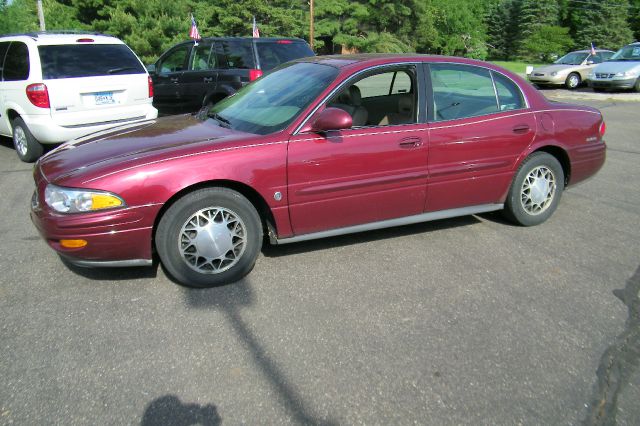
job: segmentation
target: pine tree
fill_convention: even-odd
[[[570,2],[570,10],[572,34],[577,47],[586,48],[592,43],[599,48],[605,48],[616,50],[633,40],[633,34],[630,28],[628,20],[630,9],[628,0],[584,0],[580,2]],[[585,2],[590,3],[585,7]]]

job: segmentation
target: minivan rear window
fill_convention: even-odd
[[[125,44],[79,44],[75,45],[48,45],[38,46],[42,65],[43,79],[53,79],[130,74],[144,74],[146,71],[136,56]]]
[[[271,42],[267,43],[261,42],[256,43],[261,69],[265,71],[268,71],[283,63],[296,59],[304,57],[313,56],[313,52],[307,44],[303,42],[293,42],[286,40],[278,42]]]

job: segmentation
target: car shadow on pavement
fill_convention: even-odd
[[[133,267],[120,267],[116,268],[98,267],[81,267],[73,264],[64,258],[59,256],[60,260],[69,270],[77,275],[93,280],[110,281],[121,281],[156,277],[159,263],[156,259],[153,264],[149,266]]]
[[[277,245],[264,244],[262,250],[263,255],[267,257],[276,257],[341,247],[355,244],[364,243],[425,233],[472,225],[482,222],[476,217],[471,215],[466,216],[394,227],[376,230],[306,241],[293,244]]]
[[[146,408],[141,421],[141,426],[189,426],[193,425],[208,426],[218,426],[222,424],[222,420],[218,413],[215,405],[209,404],[203,406],[198,404],[182,403],[178,397],[174,395],[165,395],[150,402]]]
[[[241,313],[242,308],[251,306],[255,301],[249,278],[245,278],[233,284],[207,289],[185,289],[184,293],[186,302],[189,307],[197,309],[214,309],[223,313],[241,343],[250,354],[256,367],[295,424],[316,425],[335,425],[339,423],[331,420],[317,418],[313,415],[308,402],[303,399],[295,385],[288,380],[285,373],[275,360],[271,358],[251,328],[243,319]]]

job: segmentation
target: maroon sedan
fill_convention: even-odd
[[[515,223],[527,226],[543,223],[555,210],[564,189],[595,174],[605,162],[604,123],[600,111],[588,107],[550,102],[519,77],[492,64],[459,58],[415,55],[364,55],[308,58],[288,63],[200,114],[164,118],[67,143],[40,159],[34,170],[36,187],[30,217],[50,246],[70,262],[84,266],[127,266],[151,264],[155,252],[168,272],[178,281],[189,286],[206,287],[237,281],[252,269],[266,235],[274,245],[444,218],[501,210]]]

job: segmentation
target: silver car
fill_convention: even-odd
[[[596,50],[594,55],[590,50],[581,50],[568,53],[551,64],[535,68],[527,76],[528,80],[537,85],[543,86],[548,85],[563,85],[568,89],[573,90],[582,84],[587,78],[592,69],[597,65],[609,59],[615,52],[607,50]]]

